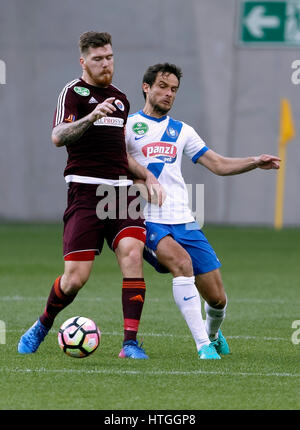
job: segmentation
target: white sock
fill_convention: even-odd
[[[213,340],[217,338],[218,336],[218,329],[219,331],[221,325],[225,318],[226,312],[227,302],[225,306],[225,307],[221,309],[217,309],[212,307],[207,303],[205,301],[204,306],[206,314],[206,325],[205,323],[207,333],[210,339]]]
[[[188,277],[181,276],[173,278],[173,297],[191,332],[197,347],[198,352],[202,346],[210,343],[202,316],[201,307],[201,301],[199,293],[194,283],[195,279],[194,276]]]

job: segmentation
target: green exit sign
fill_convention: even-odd
[[[239,29],[239,43],[251,45],[252,44],[275,44],[291,46],[292,45],[300,45],[300,0],[288,0],[284,1],[240,1]]]

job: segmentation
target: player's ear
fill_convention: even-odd
[[[142,91],[146,94],[149,92],[150,86],[149,84],[144,82],[142,85]]]
[[[79,61],[81,66],[82,66],[83,69],[85,69],[85,58],[84,57],[80,57]]]

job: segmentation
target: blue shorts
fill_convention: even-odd
[[[159,241],[165,236],[169,235],[187,251],[191,258],[195,275],[206,273],[221,267],[221,264],[215,252],[207,240],[196,221],[185,224],[163,224],[146,222],[147,233],[144,251],[144,259],[154,267],[159,273],[169,273],[169,270],[158,262],[155,252]]]

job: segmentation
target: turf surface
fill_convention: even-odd
[[[291,337],[293,333],[292,322],[300,319],[299,268],[300,230],[291,228],[277,232],[271,229],[257,228],[207,227],[204,231],[222,262],[222,274],[229,301],[226,319],[222,328],[233,353],[213,362],[198,359],[194,343],[172,297],[171,276],[158,274],[145,262],[145,276],[147,287],[146,300],[140,327],[140,335],[150,359],[145,361],[123,360],[118,358],[122,340],[121,277],[114,255],[106,246],[102,255],[96,258],[92,276],[75,301],[57,317],[54,327],[35,355],[24,356],[17,353],[17,344],[21,335],[35,320],[42,311],[52,283],[64,268],[61,253],[61,225],[20,225],[9,224],[0,226],[1,247],[0,274],[1,283],[0,318],[5,324],[6,336],[0,332],[0,377],[1,383],[0,410],[47,410],[70,409],[127,410],[267,410],[300,409],[299,387],[300,381],[299,358],[300,344],[292,344]],[[102,331],[101,345],[93,355],[84,359],[69,358],[59,348],[57,342],[57,329],[66,319],[76,315],[81,315],[94,319]]]

